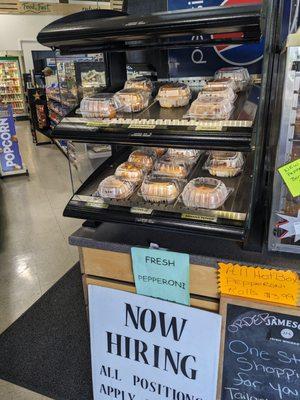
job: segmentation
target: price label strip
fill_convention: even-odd
[[[134,214],[138,214],[151,215],[153,211],[154,210],[140,207],[132,207],[130,210],[131,213]]]
[[[181,216],[182,219],[186,219],[202,221],[209,222],[217,222],[217,217],[208,216],[196,214],[183,213]]]

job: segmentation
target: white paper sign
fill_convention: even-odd
[[[89,303],[91,344],[94,400],[216,400],[216,395],[221,327],[221,316],[208,312],[144,296],[133,294],[127,292],[90,285],[89,290]]]

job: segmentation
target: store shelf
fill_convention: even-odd
[[[65,54],[75,53],[79,51],[96,49],[100,51],[105,49],[116,50],[151,48],[173,47],[185,45],[192,46],[203,44],[215,45],[219,43],[235,44],[260,41],[261,35],[261,5],[244,5],[246,6],[214,7],[171,12],[157,13],[145,16],[140,20],[135,16],[123,16],[116,18],[109,18],[101,19],[101,24],[97,13],[94,18],[85,19],[85,13],[77,14],[77,21],[70,21],[67,25],[63,19],[50,24],[39,33],[38,40],[42,45],[58,48]],[[202,40],[192,41],[188,38],[182,38],[182,35],[202,36]],[[229,35],[229,33],[239,33],[239,35]],[[218,36],[223,33],[227,34],[222,37]]]
[[[118,117],[110,120],[86,119],[75,113],[68,114],[53,131],[53,138],[60,139],[67,139],[82,142],[108,144],[137,145],[175,147],[214,148],[233,149],[243,151],[250,151],[252,136],[255,125],[256,112],[260,96],[260,86],[252,86],[246,91],[240,93],[235,103],[235,109],[229,121],[192,121],[182,118],[188,110],[189,106],[171,109],[163,109],[156,100],[145,110],[135,114],[119,114]],[[196,90],[193,97],[197,96]]]
[[[175,205],[157,204],[146,202],[139,196],[138,191],[128,200],[105,203],[99,198],[90,196],[96,191],[101,180],[107,176],[113,174],[116,167],[127,159],[130,150],[126,151],[122,150],[115,158],[112,157],[106,161],[96,170],[71,199],[64,212],[65,216],[92,220],[149,225],[156,224],[161,227],[192,232],[197,232],[209,235],[224,235],[228,238],[243,240],[245,222],[249,208],[250,194],[252,182],[251,174],[253,166],[253,156],[249,153],[243,173],[235,178],[222,178],[228,189],[232,187],[233,191],[222,208],[215,210],[201,209],[193,210],[185,207],[178,200]],[[189,179],[199,176],[209,176],[202,168],[207,156],[203,154],[190,174]]]

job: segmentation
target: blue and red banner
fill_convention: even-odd
[[[12,107],[10,105],[8,106],[0,107],[0,173],[15,172],[23,169],[23,165],[21,155],[19,149],[18,140],[16,134],[15,124],[14,120]]]
[[[262,61],[264,46],[264,41],[257,44],[226,45],[222,45],[211,47],[198,47],[194,48],[173,50],[169,51],[170,76],[175,77],[210,76],[217,70],[223,67],[238,66],[242,66],[247,68],[250,74],[260,74],[262,67]],[[241,4],[260,4],[262,0],[168,0],[168,10],[171,11],[181,9],[211,7],[223,6],[223,7]],[[290,1],[285,4],[289,7],[286,13],[287,19],[287,27],[289,17]],[[190,40],[196,40],[200,37],[194,36]]]

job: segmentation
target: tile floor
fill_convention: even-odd
[[[46,291],[78,260],[77,249],[68,245],[68,236],[81,225],[82,221],[62,217],[63,209],[71,195],[71,188],[67,158],[53,145],[35,146],[32,141],[28,122],[17,122],[17,132],[23,159],[29,171],[29,176],[24,176],[0,179],[0,190],[1,202],[4,206],[0,213],[1,225],[0,244],[0,333],[4,330],[23,313]],[[45,397],[0,380],[0,400],[36,400],[47,399]]]

